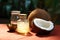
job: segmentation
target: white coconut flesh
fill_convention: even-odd
[[[35,18],[33,21],[36,27],[40,28],[41,29],[49,31],[53,29],[54,27],[53,23],[51,21],[47,21],[39,18]]]

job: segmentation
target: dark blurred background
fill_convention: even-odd
[[[40,8],[46,10],[48,13],[49,11],[50,16],[51,14],[52,20],[55,24],[60,24],[60,18],[59,20],[60,14],[60,0],[0,0],[0,20],[3,19],[8,19],[9,20],[11,16],[11,14],[10,14],[12,10],[17,10],[22,12],[20,13],[25,13],[29,15],[30,12],[36,8]]]

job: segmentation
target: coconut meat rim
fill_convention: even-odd
[[[38,28],[42,28],[41,29],[49,31],[53,29],[54,27],[53,23],[51,21],[47,21],[39,18],[35,18],[33,21],[36,27],[37,25]]]

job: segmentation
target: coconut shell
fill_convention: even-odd
[[[35,19],[34,19],[32,23],[33,29],[32,32],[34,32],[41,35],[48,35],[49,33],[51,33],[52,30],[54,29],[54,24],[51,21],[46,21],[45,19],[43,22],[45,21],[45,24],[50,26],[45,26],[45,27],[49,27],[47,28],[48,30],[45,29],[40,27],[44,27],[44,26],[41,25],[40,26],[37,26],[38,24],[36,26],[36,24],[38,22],[34,21]],[[42,21],[42,20],[39,21],[40,22],[40,24],[43,24],[40,21]],[[46,22],[50,22],[46,24]],[[36,18],[36,19],[39,19],[39,18]],[[44,24],[44,23],[43,23]],[[49,28],[49,29],[48,28]],[[51,29],[50,29],[51,28]]]
[[[42,9],[37,9],[33,10],[29,15],[28,18],[29,22],[29,26],[30,26],[32,32],[36,32],[39,33],[40,29],[34,25],[33,20],[34,18],[38,18],[43,19],[49,21],[51,21],[51,18],[47,11],[46,11]],[[43,31],[44,31],[44,30],[43,29]]]
[[[37,9],[33,10],[29,15],[28,18],[30,26],[31,28],[31,23],[34,18],[38,18],[43,19],[48,21],[52,19],[51,18],[47,11],[46,11],[42,9]]]

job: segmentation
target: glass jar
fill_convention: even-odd
[[[25,14],[20,14],[20,18],[17,22],[17,27],[16,31],[19,33],[26,35],[27,35],[30,30],[29,27],[29,23],[27,19],[27,15]]]

